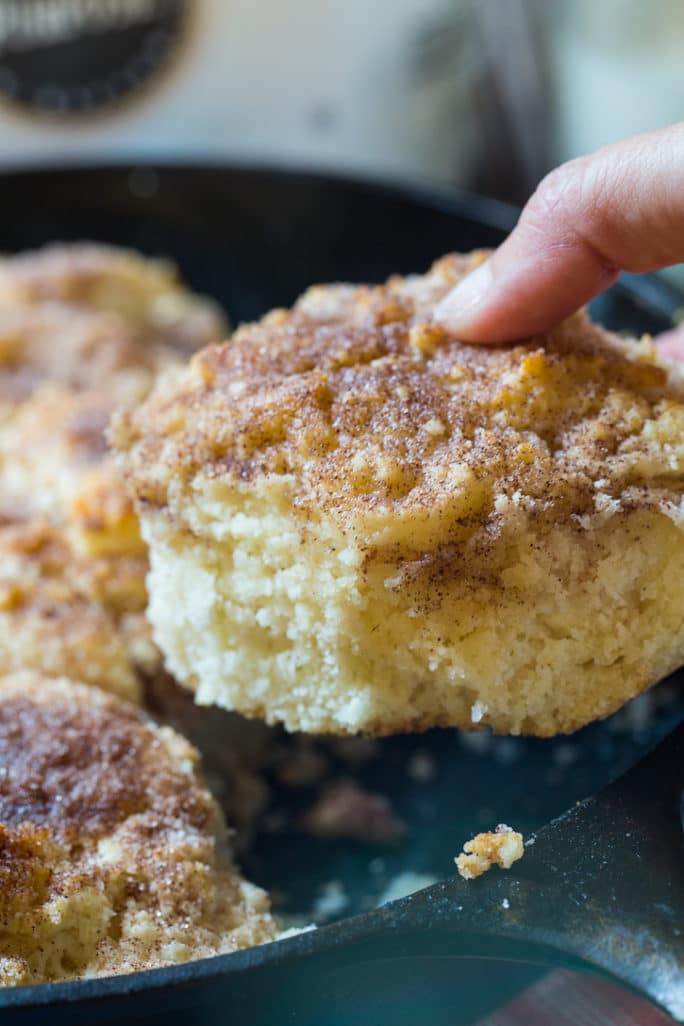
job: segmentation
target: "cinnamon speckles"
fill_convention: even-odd
[[[269,473],[296,475],[317,506],[337,517],[345,530],[355,531],[370,509],[383,509],[385,546],[409,545],[406,521],[421,521],[427,508],[444,510],[431,520],[431,550],[453,537],[455,524],[468,516],[472,531],[504,520],[503,507],[492,506],[492,495],[521,496],[518,506],[535,510],[539,532],[571,516],[585,516],[595,508],[594,480],[607,477],[618,490],[627,484],[637,455],[650,447],[641,430],[666,398],[666,372],[577,315],[544,339],[513,347],[471,347],[450,339],[429,319],[434,304],[482,255],[444,257],[425,278],[394,279],[379,287],[319,286],[309,291],[290,312],[282,311],[238,330],[229,345],[210,347],[195,357],[187,374],[160,387],[141,409],[130,412],[114,431],[115,442],[128,452],[127,463],[138,496],[164,503],[173,481],[231,474],[245,482]],[[469,469],[471,499],[458,515],[453,509],[453,467]],[[632,454],[631,460],[614,458],[626,446]]]
[[[445,256],[425,276],[394,277],[382,286],[329,285],[312,288],[290,309],[239,329],[226,345],[204,349],[188,367],[163,379],[143,405],[118,418],[111,433],[137,504],[151,557],[149,614],[169,667],[200,699],[306,731],[385,733],[441,725],[472,726],[472,710],[486,709],[481,722],[494,730],[546,734],[574,729],[610,711],[684,660],[684,546],[684,393],[677,376],[659,364],[652,348],[608,334],[579,312],[548,335],[510,346],[471,346],[450,338],[431,320],[435,304],[483,255]]]
[[[242,881],[231,863],[221,813],[200,777],[197,751],[168,727],[160,728],[130,704],[72,681],[25,673],[0,680],[0,984],[13,985],[133,971],[231,950],[275,937],[265,894]]]
[[[206,791],[199,802],[200,793],[188,788],[188,775],[174,766],[156,731],[135,707],[94,691],[90,694],[85,688],[26,674],[0,680],[0,821],[10,828],[26,822],[49,830],[51,837],[69,841],[102,837],[128,817],[150,811],[173,819],[180,815],[198,830],[207,824],[211,811],[211,801]],[[188,745],[188,753],[196,764],[197,756]]]

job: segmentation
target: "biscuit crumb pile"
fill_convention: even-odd
[[[524,855],[523,835],[500,823],[494,832],[482,832],[464,844],[462,853],[454,859],[460,876],[466,880],[474,879],[485,873],[494,865],[507,870]]]

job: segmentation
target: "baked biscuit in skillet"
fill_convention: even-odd
[[[131,333],[136,340],[144,345],[164,344],[187,353],[222,338],[225,332],[225,321],[222,311],[213,300],[193,293],[185,287],[174,264],[164,259],[150,259],[135,251],[97,243],[78,242],[74,243],[53,243],[38,250],[30,250],[0,258],[0,312],[23,306],[39,306],[44,303],[66,304],[70,308],[109,314]],[[138,360],[144,363],[145,355],[138,355]]]
[[[145,583],[147,560],[144,552],[90,555],[75,553],[65,529],[35,518],[29,522],[0,525],[0,675],[26,668],[52,675],[73,677],[135,702],[141,701],[143,677],[159,668],[159,657],[145,613],[147,598]]]
[[[138,702],[143,677],[160,667],[159,655],[145,615],[147,555],[132,505],[119,473],[107,451],[104,433],[113,405],[109,396],[91,390],[80,392],[51,384],[40,386],[32,396],[12,409],[0,426],[0,674],[24,668],[73,677]]]
[[[134,404],[144,397],[159,370],[203,345],[220,341],[226,332],[225,320],[217,304],[184,288],[174,266],[166,261],[147,259],[136,253],[99,244],[53,244],[42,249],[0,258],[0,417],[47,381],[78,391],[92,389],[105,392],[115,403]]]
[[[232,861],[222,814],[201,779],[198,751],[170,728],[157,726],[131,704],[69,680],[25,673],[0,679],[0,977],[3,985],[18,985],[131,972],[232,951],[274,939],[277,933],[265,893],[243,880]]]
[[[198,694],[196,698],[303,731],[388,733],[447,725],[544,735],[573,730],[607,714],[684,662],[684,404],[677,372],[658,362],[652,344],[611,336],[579,312],[547,335],[512,346],[470,346],[451,339],[430,319],[436,303],[483,255],[444,257],[425,276],[395,277],[379,287],[336,285],[312,288],[294,306],[239,329],[228,345],[204,349],[181,371],[163,375],[145,403],[115,420],[113,437],[134,494],[151,558],[149,615],[169,669]]]
[[[42,384],[28,399],[16,406],[0,424],[0,517],[6,520],[24,520],[37,515],[69,527],[75,544],[85,552],[144,550],[139,534],[136,517],[122,478],[108,450],[105,434],[115,403],[107,392],[92,389],[81,392],[55,384]]]

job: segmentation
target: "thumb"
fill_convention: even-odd
[[[523,211],[517,226],[491,258],[457,285],[436,307],[434,317],[452,334],[468,342],[503,342],[526,337],[549,329],[616,280],[621,270],[648,272],[684,260],[684,123],[656,132],[636,136],[560,166],[548,175],[541,183]]]

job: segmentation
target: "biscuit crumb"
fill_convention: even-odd
[[[471,706],[471,719],[472,723],[480,723],[488,711],[487,705],[478,700]]]
[[[494,832],[480,833],[464,844],[462,853],[454,859],[460,876],[467,880],[475,879],[489,870],[494,864],[503,869],[508,869],[524,855],[523,835],[505,824],[499,824]]]

